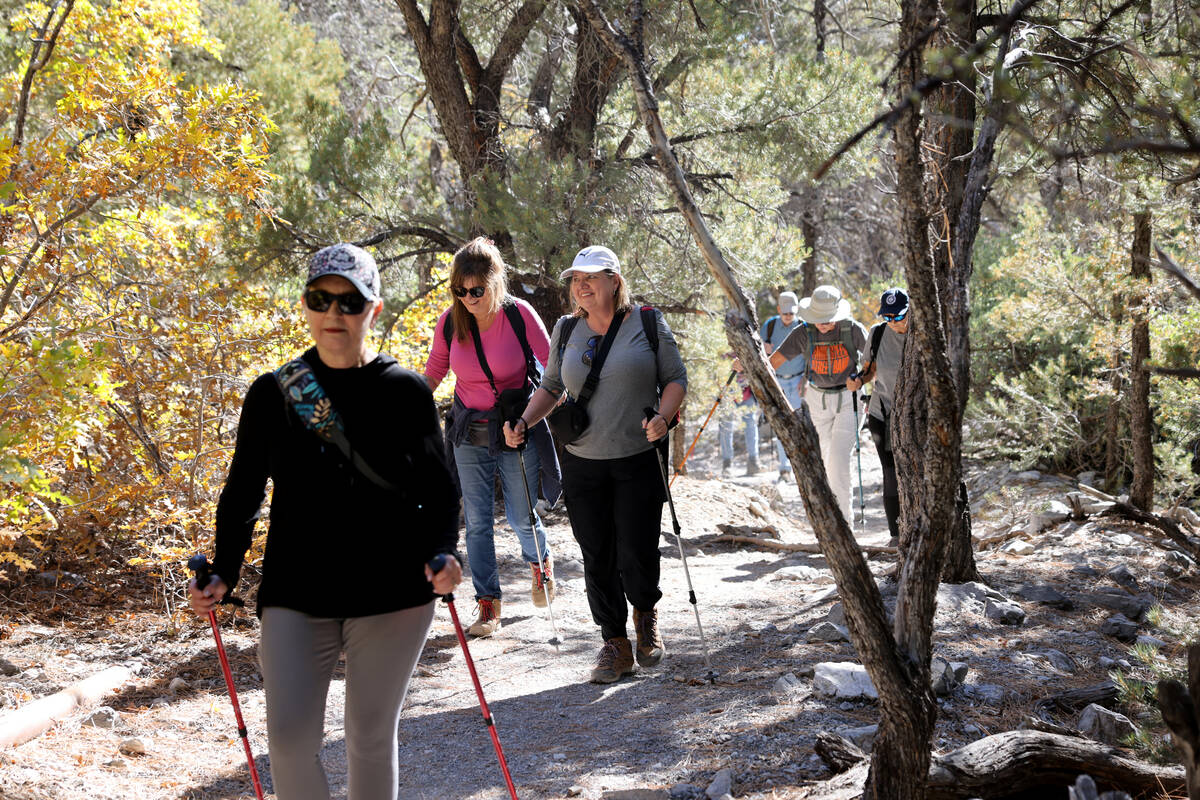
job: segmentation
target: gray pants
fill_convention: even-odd
[[[346,653],[345,730],[350,800],[396,800],[398,788],[398,722],[409,679],[421,653],[434,613],[434,602],[388,614],[344,619],[317,618],[283,607],[267,607],[262,615],[260,657],[264,680],[271,775],[278,800],[327,800],[331,796],[320,760],[326,699],[332,673],[342,652]]]

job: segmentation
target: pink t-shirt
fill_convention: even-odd
[[[432,348],[423,372],[433,383],[439,383],[451,371],[455,374],[456,392],[466,406],[478,410],[486,410],[495,406],[495,397],[487,377],[480,365],[472,337],[468,334],[465,341],[459,340],[456,330],[448,350],[443,328],[450,310],[446,309],[438,319],[434,332]],[[501,309],[490,327],[481,333],[481,340],[488,365],[494,377],[498,391],[523,386],[526,368],[525,360],[521,345],[505,313]],[[549,352],[549,337],[541,319],[527,302],[513,298],[525,322],[526,337],[536,359],[543,365],[547,363]]]

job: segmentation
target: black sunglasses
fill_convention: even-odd
[[[880,315],[886,322],[898,322],[903,320],[907,314],[907,308],[906,310],[897,314],[882,314]]]
[[[586,366],[592,366],[597,346],[603,337],[599,333],[588,338],[587,343],[587,348],[582,355],[582,363]]]
[[[451,291],[457,298],[462,298],[469,294],[472,297],[477,299],[483,297],[487,290],[486,287],[480,286],[468,288],[460,287],[452,287]]]
[[[356,291],[338,294],[319,289],[307,289],[304,294],[304,300],[307,307],[314,312],[322,313],[327,311],[335,301],[341,313],[345,315],[357,315],[363,312],[369,300],[360,293]]]

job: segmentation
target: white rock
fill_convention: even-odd
[[[1008,542],[1001,547],[1001,552],[1007,553],[1012,555],[1021,556],[1029,555],[1034,552],[1036,548],[1030,543],[1022,539],[1015,539]]]
[[[803,691],[804,687],[804,683],[794,673],[788,672],[775,681],[773,688],[776,692],[783,694],[788,694]]]
[[[708,797],[715,800],[731,793],[732,787],[732,771],[728,768],[724,768],[716,773],[713,780],[705,792]]]
[[[99,708],[95,711],[85,720],[85,724],[89,724],[95,727],[111,729],[117,726],[120,721],[120,714],[110,707],[105,706]]]
[[[851,662],[822,662],[815,665],[813,687],[816,692],[824,696],[847,700],[864,698],[877,699],[878,694],[864,666]]]
[[[788,566],[780,569],[776,571],[772,579],[775,580],[791,580],[814,583],[820,575],[820,571],[812,567],[804,566]]]

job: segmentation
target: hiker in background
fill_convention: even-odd
[[[734,402],[721,410],[718,428],[719,444],[722,465],[721,477],[725,478],[731,476],[734,451],[734,434],[737,423],[740,419],[744,426],[744,437],[747,463],[745,475],[752,476],[758,473],[759,441],[758,423],[760,414],[757,402],[750,388],[748,380],[734,355],[731,351],[725,356],[734,359],[734,368],[737,373],[736,379],[739,392]]]
[[[818,435],[827,478],[847,523],[852,523],[851,498],[851,455],[857,437],[858,423],[852,392],[861,384],[853,379],[866,342],[866,332],[863,326],[851,318],[849,303],[835,286],[823,285],[816,288],[811,296],[799,301],[798,314],[807,325],[796,326],[768,358],[776,370],[797,356],[806,356],[807,405]]]
[[[654,442],[664,437],[686,393],[687,375],[674,338],[659,310],[633,307],[617,256],[605,246],[583,248],[560,277],[568,281],[574,313],[559,320],[553,332],[545,380],[530,401],[521,419],[504,430],[510,446],[519,446],[528,427],[552,411],[564,389],[570,396],[555,415],[568,415],[582,398],[586,416],[575,418],[573,438],[555,435],[565,447],[562,465],[564,499],[572,529],[583,555],[585,584],[590,609],[604,641],[591,674],[592,682],[611,683],[634,670],[634,650],[627,636],[628,603],[633,609],[637,663],[644,667],[657,665],[666,652],[658,627],[656,605],[661,596],[659,539],[665,493]],[[655,412],[648,421],[643,410],[648,408]]]
[[[245,396],[228,476],[217,507],[212,580],[201,591],[189,583],[189,602],[197,614],[205,616],[236,587],[270,478],[274,486],[256,611],[261,618],[260,662],[264,684],[271,773],[276,794],[282,800],[327,800],[330,791],[320,762],[327,690],[340,655],[345,654],[345,736],[351,796],[395,799],[398,788],[397,724],[408,683],[426,639],[434,611],[434,596],[451,592],[462,577],[454,552],[457,540],[457,500],[443,454],[437,413],[430,390],[421,376],[368,349],[366,338],[382,307],[379,274],[373,257],[356,246],[338,243],[313,256],[303,297],[305,317],[315,346],[276,372],[257,377]],[[435,576],[425,564],[437,554],[446,554],[446,564]]]
[[[902,288],[890,288],[882,295],[878,312],[883,321],[872,327],[869,333],[866,361],[860,372],[860,379],[846,385],[856,389],[865,382],[874,381],[867,421],[867,425],[877,450],[882,469],[883,504],[893,545],[899,542],[899,509],[898,486],[891,434],[890,415],[894,402],[895,388],[904,351],[908,329],[908,312],[909,298]]]
[[[760,333],[768,356],[772,354],[778,346],[796,326],[801,324],[796,315],[798,300],[796,294],[786,290],[780,294],[777,302],[778,314],[767,319],[763,324]],[[784,362],[776,371],[776,378],[793,410],[798,409],[803,401],[805,386],[804,370],[805,364],[805,354],[801,354]],[[776,436],[776,448],[778,460],[778,481],[782,483],[789,479],[791,471],[790,463],[781,439]]]
[[[545,530],[535,511],[531,527],[519,452],[504,447],[499,405],[501,391],[522,388],[538,366],[529,362],[531,357],[545,365],[549,350],[549,338],[540,318],[529,304],[507,293],[506,268],[498,248],[483,236],[467,243],[453,257],[448,284],[452,303],[437,321],[431,351],[425,366],[425,377],[434,390],[450,371],[456,377],[454,401],[446,434],[463,499],[468,565],[471,572],[478,614],[467,632],[476,637],[492,636],[501,626],[501,589],[494,542],[495,479],[500,476],[507,521],[517,535],[523,556],[531,571],[531,600],[536,607],[545,607],[554,597],[553,565]],[[532,428],[529,439],[534,446],[526,452],[525,462],[527,485],[536,489],[540,470],[549,500],[558,496],[558,465],[548,427],[543,424]]]

